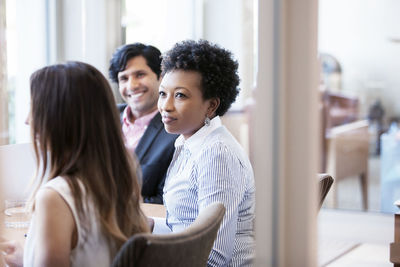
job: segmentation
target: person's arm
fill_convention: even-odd
[[[23,265],[23,249],[21,245],[16,241],[10,241],[0,237],[0,250],[3,254],[4,260],[7,265],[11,267],[22,267]],[[0,256],[0,266],[2,262],[2,259]]]
[[[236,232],[237,231],[238,211],[239,205],[244,196],[245,186],[243,171],[242,166],[235,155],[228,150],[223,144],[217,144],[203,152],[199,159],[197,168],[199,187],[198,200],[199,212],[213,202],[221,202],[225,206],[226,211],[208,260],[208,266],[226,266],[232,258]]]
[[[172,232],[171,230],[166,223],[166,218],[156,217],[152,217],[153,221],[153,227],[151,230],[153,234],[168,234]]]
[[[154,219],[151,217],[145,217],[147,218],[147,222],[151,232],[153,231],[155,222],[154,223]]]
[[[155,196],[144,196],[143,198],[143,202],[146,203],[159,204],[163,204],[163,189],[165,182],[165,178],[166,174],[164,174],[164,175],[160,182],[157,186],[157,191]]]
[[[157,170],[152,169],[152,170],[147,169],[146,171],[143,171],[143,175],[154,178],[158,176],[158,179],[155,190],[154,195],[150,196],[144,196],[142,200],[146,203],[163,204],[163,190],[165,182],[166,176],[167,171],[173,156],[175,149],[175,140],[177,136],[169,134],[165,132],[160,134],[157,138],[156,142],[153,143],[153,146],[158,148],[159,150],[153,159],[153,164],[152,168],[157,168]]]
[[[35,245],[35,259],[34,266],[70,266],[70,256],[71,248],[76,245],[77,239],[76,227],[72,212],[67,204],[61,196],[56,191],[46,188],[39,191],[36,197],[35,212],[36,227],[32,230],[36,232],[37,242]]]

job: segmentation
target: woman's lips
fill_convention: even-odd
[[[171,123],[177,119],[167,115],[162,115],[162,121],[164,124],[168,124]]]

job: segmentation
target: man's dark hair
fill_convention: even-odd
[[[139,56],[143,56],[146,60],[147,64],[151,69],[157,76],[159,79],[161,72],[161,66],[160,68],[161,60],[161,52],[155,47],[150,45],[146,45],[141,43],[130,44],[124,45],[118,48],[113,55],[110,61],[109,73],[109,77],[113,82],[118,83],[118,73],[125,70],[128,61],[132,58]]]
[[[197,42],[192,40],[188,40],[176,44],[173,48],[164,55],[161,65],[162,71],[162,76],[168,72],[176,70],[193,71],[199,72],[202,78],[201,83],[204,99],[210,99],[215,97],[220,99],[220,104],[215,114],[220,116],[224,115],[236,98],[239,92],[238,86],[239,82],[239,78],[237,73],[238,69],[238,62],[234,60],[231,52],[214,44],[212,44],[205,40],[201,40]]]

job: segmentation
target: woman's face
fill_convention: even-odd
[[[194,71],[187,71],[177,70],[166,73],[163,78],[160,85],[159,90],[158,108],[161,114],[164,125],[167,132],[175,134],[182,134],[186,140],[187,139],[203,126],[205,118],[212,115],[212,100],[204,100],[201,88],[201,73]]]
[[[26,125],[30,125],[31,117],[31,112],[30,110],[26,117],[25,122]]]

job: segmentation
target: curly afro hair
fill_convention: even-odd
[[[177,70],[190,71],[196,71],[200,73],[202,78],[203,99],[220,98],[220,104],[215,114],[220,116],[224,115],[236,98],[239,92],[238,84],[240,80],[238,74],[238,62],[234,60],[231,52],[205,40],[201,40],[197,42],[192,40],[188,40],[175,44],[173,48],[164,55],[161,65],[162,77],[168,72]]]

